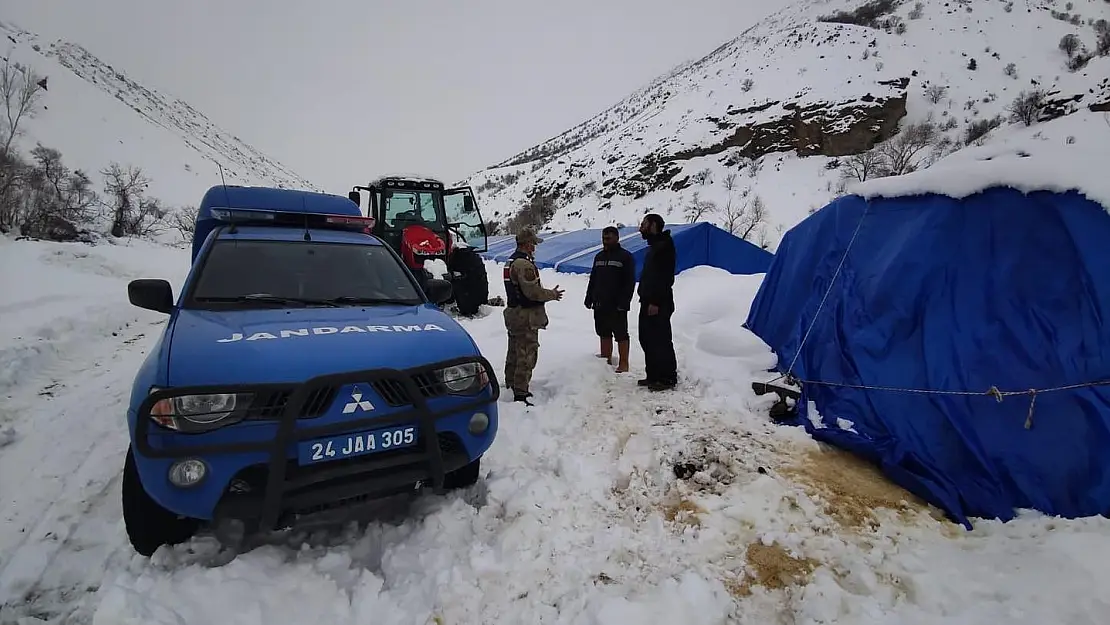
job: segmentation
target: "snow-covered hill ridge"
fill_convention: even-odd
[[[932,159],[975,142],[989,142],[1011,122],[1011,105],[1020,93],[1043,90],[1033,124],[1081,111],[1110,111],[1110,37],[1104,34],[1110,7],[1105,0],[1078,0],[1066,3],[1037,0],[962,0],[915,2],[904,0],[804,0],[777,12],[699,61],[684,65],[592,119],[470,178],[489,219],[503,222],[527,203],[555,229],[637,222],[645,210],[658,210],[678,222],[691,215],[728,225],[728,215],[758,196],[766,206],[766,228],[781,231],[843,191],[844,158],[870,150],[913,124],[931,119],[936,133],[902,170],[927,166]],[[1062,39],[1070,34],[1077,46],[1061,49]],[[763,230],[770,247],[776,237]]]
[[[25,152],[38,143],[60,150],[67,165],[95,173],[113,161],[141,167],[152,181],[151,193],[171,204],[195,204],[212,183],[219,180],[219,163],[229,184],[256,184],[317,190],[317,186],[213,122],[187,103],[134,80],[122,70],[106,63],[77,43],[60,40],[50,42],[10,22],[0,21],[0,30],[6,39],[3,54],[48,78],[47,90],[43,95],[44,111],[23,123],[25,135],[19,143]]]

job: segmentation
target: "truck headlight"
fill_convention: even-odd
[[[454,394],[463,394],[474,393],[485,387],[489,382],[488,376],[483,365],[477,362],[469,362],[440,369],[438,373],[440,380],[449,391]]]
[[[245,415],[244,409],[249,405],[253,397],[251,393],[218,393],[216,394],[199,394],[183,395],[161,399],[154,404],[150,412],[150,418],[161,427],[184,433],[199,433],[213,430],[241,421]]]

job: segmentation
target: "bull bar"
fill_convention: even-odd
[[[388,484],[394,489],[402,483],[420,482],[430,478],[434,492],[443,493],[446,472],[460,467],[446,468],[436,426],[438,419],[457,413],[473,410],[497,401],[500,396],[500,386],[488,358],[478,355],[450,359],[405,369],[383,368],[320,375],[299,383],[270,383],[239,385],[206,385],[154,390],[147,396],[138,408],[135,429],[135,445],[142,456],[158,459],[268,451],[269,457],[265,488],[257,528],[263,530],[273,529],[279,520],[288,495],[293,491],[314,484],[405,465],[427,464],[425,471],[409,467],[401,471],[392,479],[377,479],[379,485]],[[290,388],[294,389],[277,417],[277,431],[272,440],[194,445],[167,449],[150,445],[151,411],[158,401],[182,395],[232,393],[272,393]],[[363,464],[330,467],[328,462],[314,467],[310,476],[297,476],[287,479],[289,464],[287,449],[293,444],[325,436],[359,431],[370,426],[374,428],[414,422],[419,424],[423,450],[420,454],[369,461]],[[350,384],[369,384],[391,381],[402,386],[409,401],[409,407],[378,416],[365,417],[328,425],[300,428],[296,427],[309,400],[320,392]],[[465,363],[479,363],[488,377],[489,396],[485,387],[478,390],[475,397],[456,396],[460,401],[448,407],[433,411],[414,376]],[[306,503],[319,502],[332,498],[363,495],[375,490],[362,482],[327,488],[320,492],[297,496]],[[197,434],[166,431],[179,439]]]

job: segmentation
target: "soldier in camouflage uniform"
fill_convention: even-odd
[[[563,292],[558,285],[553,289],[542,288],[538,270],[533,260],[536,245],[543,242],[531,228],[526,228],[516,235],[517,248],[504,265],[503,278],[506,291],[506,307],[504,315],[508,338],[508,346],[505,370],[505,384],[514,390],[514,401],[522,401],[529,405],[532,394],[529,390],[532,374],[538,358],[539,340],[539,330],[546,328],[549,322],[544,304],[548,301],[557,301],[562,299]]]

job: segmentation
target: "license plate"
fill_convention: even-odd
[[[416,426],[407,425],[384,428],[366,432],[352,433],[317,439],[300,443],[298,447],[298,462],[303,465],[371,454],[402,448],[410,447],[416,444],[418,430]]]

